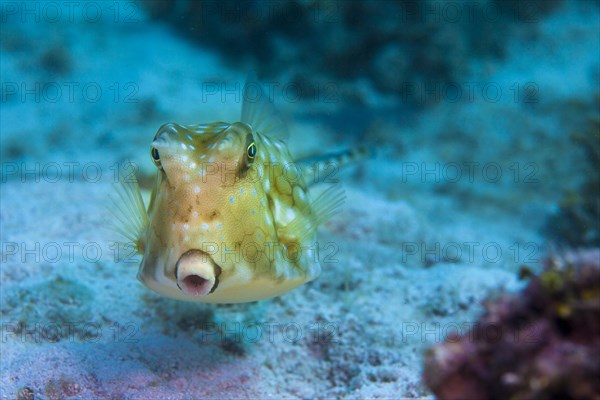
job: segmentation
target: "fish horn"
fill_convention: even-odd
[[[220,267],[216,265],[210,256],[205,252],[198,250],[189,250],[180,257],[176,265],[176,276],[177,284],[181,291],[187,295],[198,296],[206,295],[212,293],[216,288],[218,284],[218,276],[221,271]]]

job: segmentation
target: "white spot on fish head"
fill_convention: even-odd
[[[197,193],[201,192],[200,191],[200,187],[199,186],[195,186],[194,188],[194,192]]]
[[[208,225],[207,223],[202,223],[201,227],[202,227],[203,230],[207,231],[209,226]]]
[[[296,216],[296,212],[290,206],[286,211],[286,215],[289,221],[292,221]]]
[[[232,196],[230,196],[229,200],[232,205],[234,202],[234,197]]]
[[[193,217],[198,217],[198,212],[197,211],[193,211],[192,214]]]
[[[189,228],[189,224],[187,223],[186,222],[183,226],[183,230],[188,230]]]

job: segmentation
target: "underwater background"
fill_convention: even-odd
[[[600,2],[591,0],[573,1],[254,1],[0,1],[0,146],[1,168],[0,219],[0,399],[114,398],[118,399],[499,398],[599,398],[600,350],[600,179]],[[368,157],[326,172],[344,187],[347,199],[342,211],[318,229],[322,276],[280,297],[251,303],[224,305],[179,302],[156,295],[135,279],[140,258],[118,244],[120,237],[110,230],[109,198],[124,166],[134,164],[144,196],[148,196],[156,171],[148,148],[159,126],[170,121],[185,124],[239,120],[244,80],[254,70],[289,128],[288,149],[296,158],[310,157],[365,146],[375,151]]]

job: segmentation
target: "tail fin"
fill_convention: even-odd
[[[375,150],[373,147],[364,145],[334,153],[330,153],[320,156],[304,158],[297,161],[303,176],[315,179],[306,179],[307,184],[311,185],[324,182],[335,183],[329,179],[334,179],[339,169],[357,162],[374,156]]]

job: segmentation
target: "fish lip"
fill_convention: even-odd
[[[179,289],[187,295],[194,296],[206,296],[211,294],[217,289],[222,268],[215,262],[209,254],[201,250],[195,249],[191,249],[182,254],[176,263],[175,270],[176,283]]]

